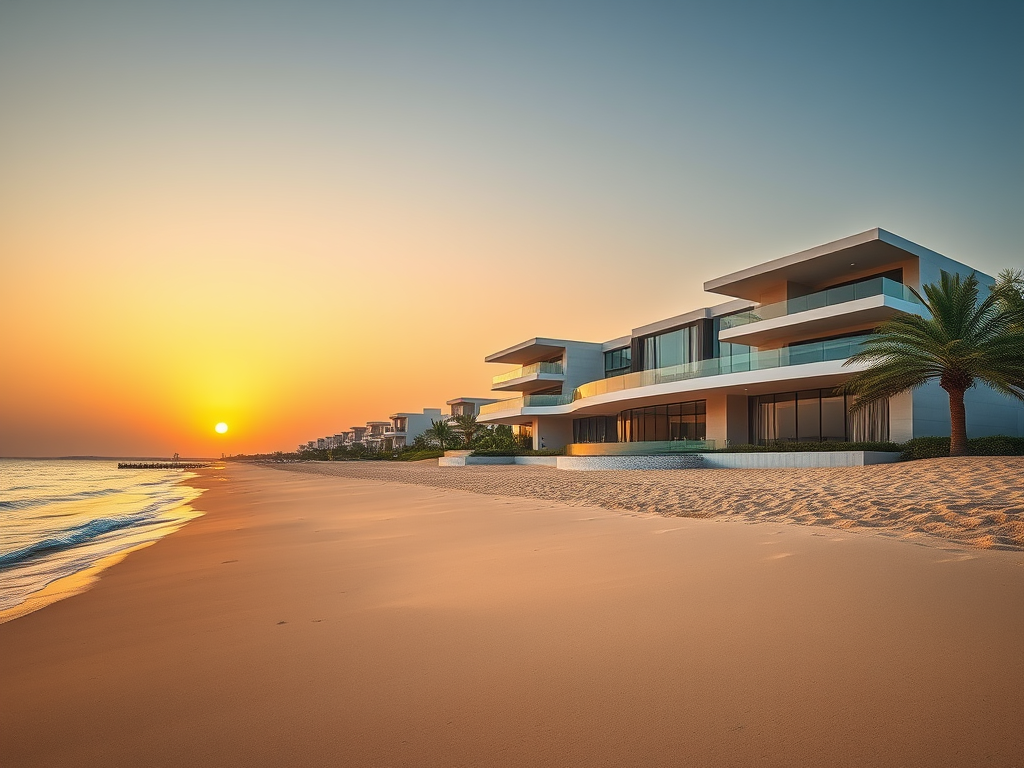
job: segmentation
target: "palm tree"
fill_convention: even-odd
[[[471,446],[473,442],[479,433],[487,429],[486,425],[478,423],[475,414],[463,414],[458,416],[455,416],[453,420],[455,424],[454,430],[462,434],[464,440],[467,448]]]
[[[1013,310],[1024,312],[1024,270],[1007,269],[1000,272],[992,290],[997,293],[1002,302]]]
[[[861,362],[871,363],[871,367],[852,376],[840,389],[857,397],[852,410],[913,389],[936,378],[949,397],[951,424],[950,456],[964,456],[967,452],[965,392],[979,381],[1006,395],[1024,400],[1024,310],[1004,297],[1006,289],[993,289],[979,304],[979,281],[973,273],[965,278],[942,271],[939,283],[923,286],[924,297],[914,292],[928,310],[930,318],[902,312],[884,323],[863,343],[862,350],[847,360],[846,364]]]
[[[438,421],[431,419],[431,427],[426,430],[424,434],[429,438],[438,443],[441,449],[444,450],[455,441],[455,432],[446,418]]]

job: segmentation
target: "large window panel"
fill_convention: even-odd
[[[776,439],[780,441],[793,441],[797,440],[796,417],[796,403],[795,392],[775,395],[776,423]]]
[[[820,417],[821,401],[819,390],[797,392],[797,439],[802,442],[819,442],[821,438],[821,421]]]
[[[842,442],[847,440],[847,410],[844,396],[829,395],[821,398],[821,436],[822,442]]]

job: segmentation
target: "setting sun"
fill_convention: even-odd
[[[228,430],[228,425],[223,422],[219,422],[215,427],[215,432],[222,434],[226,433]]]

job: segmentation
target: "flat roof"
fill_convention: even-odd
[[[462,403],[485,404],[493,403],[499,400],[495,398],[481,398],[460,397],[446,401],[446,405],[452,405]]]
[[[935,252],[880,228],[876,228],[854,235],[704,282],[704,291],[759,301],[761,291],[773,283],[788,281],[812,285],[841,276],[853,266],[859,271],[875,268],[882,268],[896,261],[904,260],[909,257],[943,257]]]
[[[509,363],[522,365],[542,361],[550,357],[554,357],[564,351],[567,345],[590,343],[572,340],[537,337],[520,343],[485,357],[485,362],[492,363]]]

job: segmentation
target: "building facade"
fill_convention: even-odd
[[[454,418],[460,416],[478,416],[480,412],[481,407],[499,401],[494,398],[474,398],[460,397],[445,402],[449,409],[449,418]]]
[[[935,382],[852,413],[850,399],[835,391],[862,364],[843,365],[874,327],[899,312],[927,313],[912,291],[939,280],[941,271],[977,275],[983,284],[991,284],[993,278],[882,229],[875,229],[707,281],[703,289],[729,300],[637,328],[627,335],[601,343],[549,338],[534,338],[487,356],[486,361],[517,366],[493,378],[492,390],[517,396],[480,407],[479,421],[517,425],[532,434],[534,448],[567,448],[571,455],[664,452],[774,442],[904,441],[917,436],[950,434],[948,396]],[[1024,405],[979,384],[967,393],[968,434],[972,437],[993,434],[1024,435]]]
[[[420,413],[405,412],[395,413],[390,416],[391,426],[385,433],[385,443],[382,447],[386,450],[398,450],[410,446],[415,439],[431,428],[433,421],[441,421],[444,417],[440,408],[426,408]]]

